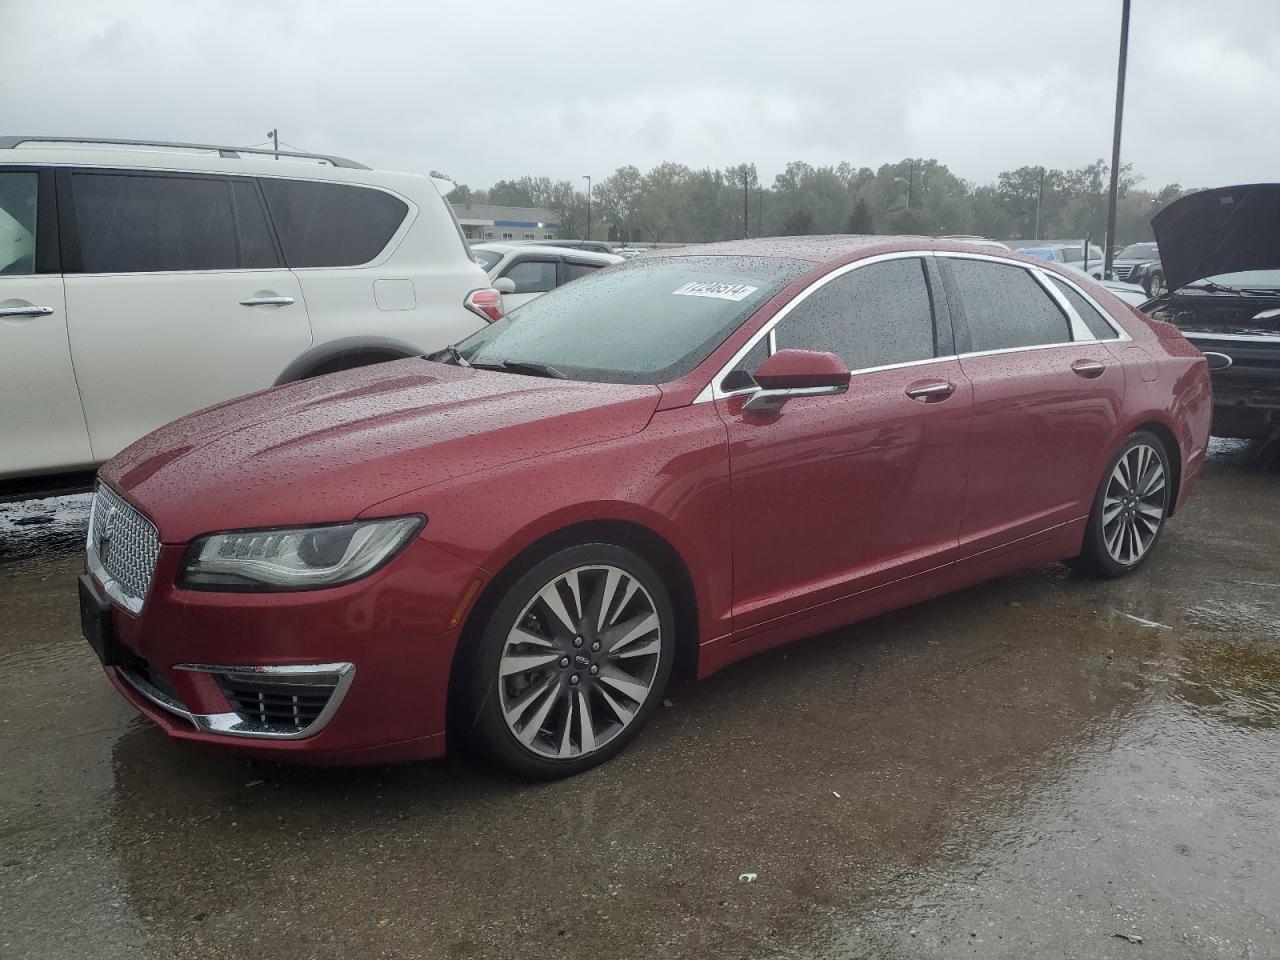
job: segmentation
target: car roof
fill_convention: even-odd
[[[437,193],[442,187],[425,174],[373,169],[343,158],[281,151],[279,159],[255,149],[155,142],[127,142],[68,139],[62,140],[16,137],[0,137],[0,164],[109,167],[129,169],[202,173],[220,175],[269,176],[378,185],[402,183],[407,179],[432,182]]]
[[[994,247],[982,248],[972,242],[907,235],[817,235],[753,238],[651,250],[636,261],[695,256],[746,256],[810,261],[817,264],[903,250],[960,252],[983,255],[1004,256],[1025,262],[1024,258],[1011,256],[1008,250]]]
[[[536,245],[537,250],[529,250],[532,244],[485,242],[470,245],[470,249],[481,249],[506,255],[512,253],[527,253],[534,255],[551,253],[609,264],[621,262],[622,258],[614,255],[602,253],[598,251],[567,247],[559,247],[547,244]]]

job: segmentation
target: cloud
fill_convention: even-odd
[[[148,0],[6,0],[6,82],[0,86],[0,113],[10,131],[255,143],[277,125],[287,142],[392,168],[439,169],[475,186],[526,173],[572,178],[671,160],[697,167],[755,162],[767,183],[791,159],[871,166],[908,156],[936,157],[966,177],[983,181],[1020,164],[1075,166],[1109,155],[1118,18],[1114,0],[1079,0],[1066,6],[983,0],[896,5],[848,0],[793,0],[785,6],[753,0],[659,0],[613,5],[564,0],[553,8],[511,0],[416,2]],[[1238,0],[1229,16],[1206,17],[1201,2],[1168,0],[1135,5],[1123,156],[1153,183],[1208,184],[1273,178],[1280,141],[1273,100],[1280,83],[1280,7],[1269,0]]]

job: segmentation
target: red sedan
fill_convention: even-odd
[[[1206,360],[1173,326],[1149,320],[1080,275],[972,246],[904,237],[761,239],[679,249],[604,270],[537,299],[448,351],[283,386],[198,412],[142,439],[101,469],[80,593],[84,629],[119,691],[174,738],[234,746],[258,755],[328,764],[437,757],[451,739],[470,738],[510,768],[538,778],[576,773],[616,755],[653,713],[673,672],[700,677],[768,648],[984,580],[1018,567],[1060,560],[1109,578],[1141,567],[1199,475],[1208,437],[1212,397]]]

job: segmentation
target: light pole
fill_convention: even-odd
[[[908,161],[909,171],[909,179],[898,177],[893,178],[894,182],[900,182],[908,185],[908,191],[906,209],[911,210],[914,190],[914,171],[915,161],[913,159]]]
[[[1035,227],[1034,240],[1038,242],[1040,238],[1041,209],[1043,190],[1045,175],[1045,168],[1041,166],[1039,172],[1037,197],[1035,219]]]
[[[1115,229],[1123,110],[1130,12],[1130,0],[1122,0],[1122,12],[1113,137],[1112,154],[1105,240],[1103,277],[1111,280],[1113,260],[1112,248],[1115,244]]]
[[[583,177],[587,182],[587,212],[586,239],[590,241],[591,223],[591,201],[592,179],[591,175],[584,175]]]

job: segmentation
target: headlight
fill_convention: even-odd
[[[425,522],[423,517],[413,516],[312,527],[234,531],[199,537],[188,549],[179,578],[180,588],[220,591],[294,591],[329,587],[363,577],[386,563],[409,542]]]

